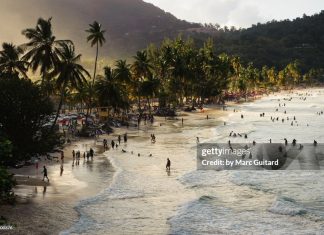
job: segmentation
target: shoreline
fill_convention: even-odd
[[[62,230],[67,229],[73,225],[79,218],[78,212],[75,210],[75,206],[82,200],[96,195],[112,181],[114,169],[101,151],[101,147],[92,139],[80,139],[64,147],[65,157],[63,174],[60,177],[60,164],[55,161],[43,161],[39,162],[39,169],[42,168],[43,164],[47,165],[50,182],[42,181],[41,169],[37,172],[34,165],[29,166],[18,169],[10,169],[10,172],[17,174],[16,178],[18,183],[14,190],[16,195],[17,201],[14,205],[0,205],[1,215],[5,217],[9,225],[13,225],[15,229],[5,231],[9,234],[59,234]],[[79,146],[84,146],[91,147],[99,151],[95,154],[94,161],[87,163],[83,163],[83,158],[81,158],[79,166],[72,167],[72,156],[71,151]],[[98,171],[105,171],[105,178],[102,177]],[[30,216],[36,223],[31,224]],[[55,222],[49,222],[47,218],[51,218]],[[93,168],[100,169],[90,173]]]
[[[46,228],[53,234],[59,234],[74,225],[80,218],[80,213],[75,207],[84,199],[95,197],[103,188],[110,188],[112,183],[120,170],[114,163],[114,156],[110,156],[106,157],[102,152],[101,157],[106,158],[113,171],[110,179],[109,185],[104,185],[96,190],[89,193],[86,186],[80,188],[74,187],[73,191],[78,190],[82,196],[77,198],[68,193],[64,194],[63,198],[66,201],[56,210],[48,212],[51,218],[56,218],[55,214],[62,214],[67,215],[64,222],[58,223],[57,224]],[[19,201],[16,206],[10,208],[10,206],[0,206],[0,207],[5,209],[1,211],[9,210],[7,213],[3,213],[10,223],[10,220],[14,224],[19,220],[15,219],[19,217],[22,222],[15,225],[20,226],[26,228],[23,222],[28,222],[28,219],[23,219],[18,215],[24,211],[29,211],[28,216],[33,216],[38,214],[37,211],[46,208],[46,204],[43,201],[35,200],[34,196],[26,196],[27,199]],[[131,140],[135,138],[135,145],[144,141],[143,138],[143,133],[148,132],[147,128],[154,130],[160,126],[148,126],[141,125],[140,130],[133,128],[128,129],[124,128],[113,128],[115,129],[113,134],[101,136],[99,139],[115,137],[130,130],[132,134],[137,133],[134,137],[129,136]],[[205,116],[207,112],[214,111],[219,112],[216,119],[220,121],[224,117],[228,116],[232,111],[222,111],[222,105],[205,105],[206,109],[202,112],[199,111],[195,112],[189,112],[181,111],[181,116],[180,114],[176,120],[169,119],[165,121],[177,122],[181,122],[180,117],[185,117],[193,115]],[[97,140],[85,138],[86,139],[81,138],[80,140],[74,141],[70,144],[64,147],[65,157],[66,161],[65,165],[71,164],[72,160],[71,151],[74,145],[85,143],[94,146],[96,145]],[[16,185],[24,188],[30,186],[44,186],[45,183],[49,187],[51,186],[37,178],[32,177],[28,178],[24,185]],[[264,94],[249,100],[242,102],[228,102],[225,104],[227,107],[236,106],[246,103],[250,103],[262,98],[268,94]],[[47,203],[56,203],[61,199],[54,196],[47,199]],[[33,234],[41,234],[44,232],[41,225],[38,229],[33,228]],[[34,166],[28,166],[26,170],[28,174],[32,174]],[[20,176],[16,176],[22,180],[26,180],[26,172]],[[51,162],[50,165],[49,173],[55,164],[57,166],[60,164]],[[19,234],[19,229],[18,232],[14,228],[13,233],[8,234]],[[160,117],[161,121],[164,122],[164,118]],[[19,172],[19,169],[14,169],[15,172]],[[46,217],[42,222],[47,222]],[[11,214],[10,211],[15,215],[16,217]],[[34,208],[34,210],[30,210],[30,208]],[[75,174],[73,177],[76,178]]]
[[[90,191],[88,187],[92,182],[82,181],[84,175],[75,175],[70,168],[63,173],[69,172],[78,183],[74,184],[70,180],[69,185],[65,185],[64,188],[70,188],[68,191],[61,194],[56,191],[47,191],[45,196],[42,200],[39,196],[31,195],[27,196],[15,206],[0,206],[2,213],[8,220],[9,224],[12,222],[18,226],[17,230],[8,231],[8,234],[28,234],[26,231],[34,231],[29,234],[43,234],[46,231],[52,234],[57,234],[70,228],[80,219],[80,212],[74,208],[84,199],[88,199],[96,196],[103,189],[110,188],[112,183],[117,175],[119,171],[113,161],[115,156],[110,155],[106,156],[102,153],[99,158],[104,161],[107,161],[107,169],[111,171],[110,178],[106,178],[109,182],[102,180]],[[175,120],[165,120],[162,118],[157,118],[158,120],[154,126],[147,125],[147,126],[142,125],[140,131],[136,128],[124,129],[126,128],[116,128],[114,134],[102,136],[98,140],[91,139],[81,139],[64,147],[66,159],[65,168],[71,165],[71,150],[76,146],[83,145],[88,147],[93,146],[99,149],[98,141],[104,138],[116,138],[120,134],[127,132],[131,133],[129,140],[134,142],[135,146],[146,141],[146,134],[153,131],[160,130],[158,125],[159,121],[164,122],[181,123],[181,119]],[[216,119],[220,122],[223,117],[228,117],[232,110],[222,111],[220,106],[207,105],[205,112],[181,112],[183,117],[200,115],[203,118],[210,111],[219,111],[219,115]],[[33,186],[40,187],[44,187],[43,182],[39,182],[39,178],[32,176],[29,179],[22,175],[16,176],[27,185],[29,181],[32,181],[29,186],[18,185],[19,190]],[[252,103],[266,96],[275,95],[293,91],[281,91],[276,93],[261,96],[252,100],[241,103],[233,103],[227,107],[239,106],[245,103]],[[49,169],[49,176],[51,180],[54,171],[58,171],[58,163],[53,163]],[[28,224],[30,216],[36,216],[37,223],[37,227]],[[46,216],[58,221],[56,224],[48,224]],[[33,174],[33,166],[28,166],[28,170],[22,169]],[[61,185],[57,186],[54,184],[55,188],[64,186]],[[292,92],[300,91],[305,89],[299,89]],[[19,173],[19,168],[14,170]],[[45,185],[49,188],[53,185]],[[98,160],[95,158],[95,165]],[[86,182],[85,186],[82,182]],[[45,217],[40,217],[42,215]]]

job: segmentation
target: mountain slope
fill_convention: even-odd
[[[312,67],[324,67],[324,12],[311,16],[303,16],[292,21],[288,20],[278,22],[274,21],[263,24],[258,24],[248,29],[234,30],[214,28],[210,26],[206,27],[196,24],[183,21],[149,3],[139,0],[26,0],[22,1],[0,0],[1,4],[0,13],[0,42],[7,41],[17,43],[27,42],[21,34],[21,30],[30,27],[34,27],[38,17],[48,18],[52,16],[55,36],[61,39],[72,39],[81,53],[87,58],[94,58],[94,51],[86,41],[87,34],[85,31],[90,23],[96,20],[101,23],[106,32],[105,36],[107,40],[100,52],[100,57],[108,57],[112,59],[126,58],[134,55],[136,51],[146,48],[149,43],[159,43],[166,37],[175,38],[179,33],[192,36],[200,47],[209,36],[214,39],[216,51],[220,53],[225,52],[231,55],[238,55],[246,62],[253,61],[255,65],[259,67],[266,65],[282,68],[295,59],[300,61],[303,69],[307,70]]]
[[[282,68],[295,59],[299,60],[303,69],[307,70],[312,67],[319,68],[324,68],[324,10],[321,13],[310,16],[305,15],[301,18],[298,18],[294,20],[274,21],[263,24],[259,24],[255,25],[250,28],[241,30],[223,32],[219,32],[214,38],[217,51],[239,56],[246,61],[253,61],[259,68],[263,65],[274,66],[278,68]]]
[[[53,16],[53,24],[57,37],[62,38],[69,38],[73,40],[82,53],[89,55],[93,55],[93,51],[86,42],[86,35],[85,31],[90,23],[96,20],[101,23],[106,31],[106,35],[107,42],[101,51],[101,55],[117,58],[121,56],[127,56],[136,52],[136,50],[143,49],[150,43],[157,43],[162,41],[164,37],[174,37],[182,30],[193,27],[197,27],[199,24],[192,24],[178,19],[171,14],[167,13],[151,4],[138,0],[43,0],[27,0],[21,1],[1,0],[1,5],[5,7],[0,8],[0,35],[4,35],[1,40],[23,43],[24,39],[20,34],[21,30],[27,27],[34,27],[38,17],[48,18]],[[17,11],[19,14],[12,14]]]

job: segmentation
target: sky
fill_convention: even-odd
[[[324,0],[144,0],[145,2],[149,2],[174,15],[178,18],[192,22],[205,23],[217,23],[223,26],[249,27],[253,24],[266,22],[274,19],[277,20],[292,19],[303,16],[303,14],[310,15],[317,13],[324,9]]]

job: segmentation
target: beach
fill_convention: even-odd
[[[47,160],[43,160],[39,162],[39,168],[37,171],[34,165],[16,169],[11,169],[10,172],[14,173],[18,184],[15,189],[15,193],[17,196],[17,202],[14,206],[6,205],[1,205],[1,215],[8,219],[9,223],[15,226],[14,230],[4,231],[8,234],[58,234],[64,228],[69,228],[78,218],[78,213],[74,208],[79,201],[97,194],[101,189],[106,187],[111,182],[114,170],[108,160],[102,154],[102,143],[97,142],[101,140],[87,139],[80,139],[64,147],[65,155],[62,174],[61,176],[60,162]],[[96,153],[94,161],[84,162],[82,157],[79,166],[72,166],[72,150],[80,150],[82,153],[92,147]],[[47,166],[50,182],[42,181],[43,176],[42,171],[43,165]],[[57,156],[59,160],[60,153],[56,153],[51,156]]]
[[[116,129],[114,136],[100,136],[100,140],[107,138],[108,142],[127,132],[128,136],[127,144],[122,141],[117,149],[107,151],[94,160],[92,167],[83,167],[84,171],[72,168],[70,164],[64,168],[65,180],[60,183],[58,164],[49,169],[49,178],[53,180],[53,186],[49,186],[44,197],[41,192],[41,185],[31,202],[16,206],[17,213],[22,217],[21,224],[18,223],[16,232],[37,231],[30,234],[41,234],[45,231],[51,231],[50,234],[206,234],[321,234],[324,230],[323,171],[198,171],[196,157],[196,136],[203,143],[225,143],[229,140],[234,143],[250,143],[254,140],[258,143],[268,143],[270,139],[275,143],[283,143],[285,137],[291,143],[294,138],[300,143],[312,143],[315,139],[321,144],[324,140],[322,132],[324,127],[323,116],[319,114],[324,107],[321,103],[324,97],[324,89],[309,89],[290,92],[286,91],[266,96],[252,102],[228,106],[227,111],[208,105],[203,112],[183,113],[175,119],[156,118],[153,124],[141,124],[140,128]],[[26,225],[31,222],[27,216],[35,217],[38,222],[36,230],[31,230],[34,225]],[[247,134],[247,138],[228,136],[231,132]],[[171,171],[167,172],[164,168],[168,157],[171,161]],[[86,146],[102,146],[101,141],[93,141]],[[150,134],[156,135],[156,143],[151,142]],[[16,217],[9,213],[9,217],[16,221]],[[73,148],[81,148],[82,144],[78,144]]]

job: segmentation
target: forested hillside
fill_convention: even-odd
[[[253,25],[251,28],[239,30],[215,30],[214,37],[217,53],[225,52],[232,55],[239,55],[243,61],[253,61],[255,65],[259,67],[263,65],[274,66],[278,68],[282,68],[292,61],[299,60],[303,70],[307,70],[311,68],[315,68],[324,67],[324,10],[320,13],[312,16],[304,16],[291,21],[290,20],[280,21],[272,21],[265,24],[261,24]]]

